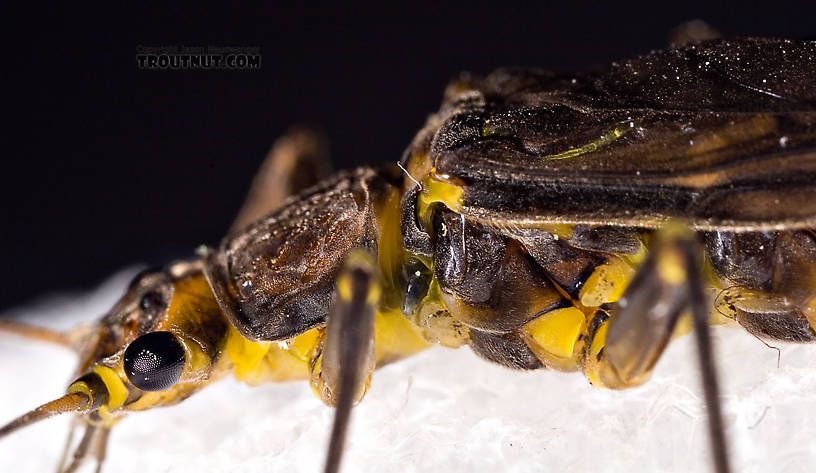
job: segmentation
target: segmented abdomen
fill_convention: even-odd
[[[431,340],[450,346],[468,343],[477,354],[489,360],[518,369],[549,367],[562,370],[583,370],[593,382],[592,363],[599,361],[603,343],[594,339],[599,328],[603,326],[647,253],[654,231],[620,227],[555,226],[539,229],[499,228],[475,223],[441,205],[434,209],[426,254],[409,260],[405,277],[409,296],[403,309]],[[711,289],[713,318],[722,315],[737,321],[752,333],[767,338],[804,342],[816,340],[812,324],[816,289],[816,240],[812,231],[785,231],[744,233],[710,232],[703,234],[706,261],[704,278]]]

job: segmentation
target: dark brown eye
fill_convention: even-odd
[[[161,306],[163,302],[162,296],[157,292],[151,291],[142,296],[139,304],[142,310],[149,310],[149,309]]]
[[[180,379],[185,362],[185,352],[179,341],[172,333],[163,331],[149,333],[138,338],[129,345],[124,354],[124,366],[127,377],[136,387],[145,391],[160,391],[168,389],[176,384]]]

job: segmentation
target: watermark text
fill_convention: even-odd
[[[233,47],[211,46],[136,46],[136,64],[138,69],[151,70],[257,70],[261,68],[262,58],[260,47]]]

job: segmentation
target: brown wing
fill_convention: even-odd
[[[430,155],[438,177],[464,187],[462,214],[484,222],[530,226],[551,223],[611,224],[653,227],[670,218],[680,218],[701,229],[761,229],[816,226],[816,43],[769,39],[719,40],[660,52],[615,64],[598,73],[558,76],[534,70],[500,70],[483,79],[450,88],[443,121],[430,146]]]

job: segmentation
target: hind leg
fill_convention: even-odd
[[[331,168],[328,158],[328,147],[324,138],[317,132],[303,128],[294,128],[278,139],[273,146],[257,172],[241,209],[231,226],[230,231],[238,230],[255,220],[279,208],[287,198],[317,183],[330,174]]]
[[[651,248],[651,254],[644,262],[619,301],[611,307],[606,315],[597,316],[593,322],[590,347],[588,351],[585,371],[590,381],[612,388],[624,388],[639,385],[647,379],[671,337],[681,316],[690,311],[694,324],[700,374],[708,412],[710,437],[716,472],[723,473],[729,471],[728,459],[709,329],[709,303],[703,289],[700,264],[702,253],[695,234],[679,226],[671,225],[657,234]]]

